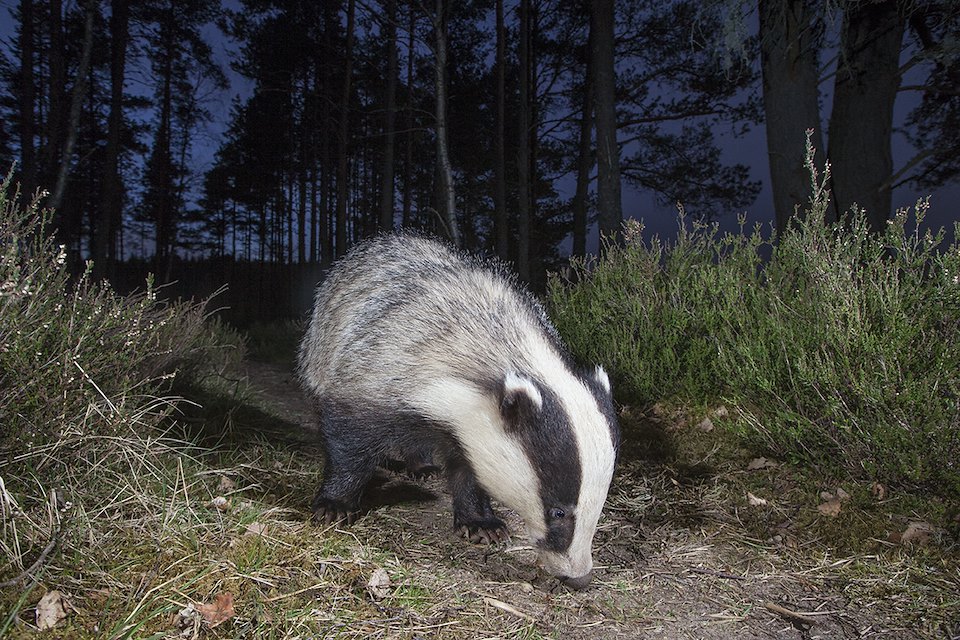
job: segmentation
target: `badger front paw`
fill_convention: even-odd
[[[487,519],[456,523],[455,526],[462,537],[472,543],[479,544],[491,544],[507,542],[510,536],[506,524],[498,518]]]
[[[313,502],[312,508],[313,512],[312,519],[314,523],[328,525],[340,522],[344,522],[349,525],[354,523],[361,515],[358,509],[354,507],[352,508],[343,502],[319,496],[317,496]]]

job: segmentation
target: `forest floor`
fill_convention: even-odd
[[[271,580],[262,600],[269,608],[286,603],[285,616],[296,616],[296,626],[285,625],[285,637],[550,638],[960,638],[960,556],[955,505],[935,507],[880,485],[842,486],[789,465],[729,449],[712,422],[661,409],[642,416],[623,409],[624,451],[594,543],[595,577],[588,589],[574,593],[537,569],[519,517],[501,508],[514,536],[509,543],[491,547],[468,544],[453,533],[449,496],[441,479],[417,481],[385,473],[368,489],[367,514],[350,527],[316,527],[308,522],[309,500],[320,471],[311,412],[290,369],[281,365],[250,362],[247,369],[251,400],[276,435],[272,445],[289,448],[296,472],[266,469],[255,490],[284,508],[263,528],[313,559],[314,578],[289,570],[286,581]]]

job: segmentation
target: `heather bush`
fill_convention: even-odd
[[[943,233],[920,232],[928,204],[921,199],[912,211],[900,210],[882,235],[869,234],[862,212],[855,211],[843,225],[828,225],[827,174],[821,179],[809,163],[816,193],[801,223],[777,237],[765,240],[759,229],[721,234],[715,225],[689,224],[681,217],[679,237],[669,246],[658,240],[645,241],[636,222],[626,224],[624,243],[609,245],[602,259],[574,264],[575,278],[553,278],[549,293],[553,315],[562,334],[582,357],[607,364],[616,380],[620,401],[648,405],[667,398],[684,404],[722,402],[737,409],[730,434],[782,456],[889,481],[920,483],[960,494],[960,244],[945,246]]]

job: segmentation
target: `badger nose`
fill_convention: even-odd
[[[575,578],[569,577],[562,577],[561,580],[564,584],[574,590],[578,591],[584,589],[590,584],[592,577],[592,573],[588,573],[580,577]]]

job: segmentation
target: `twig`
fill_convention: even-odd
[[[712,570],[710,569],[694,567],[690,567],[687,569],[693,572],[712,576],[725,579],[738,580],[745,580],[746,577],[726,572]]]
[[[49,555],[58,543],[62,527],[62,521],[61,525],[43,550],[33,564],[19,575],[7,581],[0,583],[0,589],[8,588],[16,585],[28,577],[33,578],[33,572],[37,570],[46,560]]]
[[[262,601],[268,603],[273,602],[295,596],[305,592],[318,589],[324,586],[327,583],[317,583],[317,584],[292,592],[271,597]]]
[[[532,616],[521,611],[509,604],[493,597],[483,596],[483,601],[487,604],[517,617],[530,621],[536,620]]]
[[[802,627],[809,627],[813,625],[816,620],[806,615],[792,611],[769,601],[763,604],[765,608],[779,615],[795,626]]]

